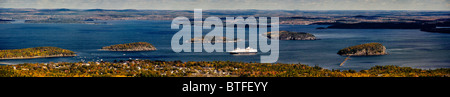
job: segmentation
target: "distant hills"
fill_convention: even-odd
[[[326,28],[344,29],[419,29],[423,26],[422,25],[421,23],[414,23],[396,22],[386,22],[376,23],[365,22],[361,23],[356,23],[352,24],[338,23],[332,25]]]
[[[202,14],[204,19],[211,16],[219,17],[223,20],[227,17],[279,17],[279,24],[306,25],[316,24],[323,25],[332,25],[327,28],[343,29],[422,29],[422,31],[437,32],[447,32],[447,29],[437,28],[433,28],[433,24],[438,26],[443,23],[446,24],[450,18],[449,11],[418,11],[396,10],[203,10]],[[0,8],[0,19],[6,20],[11,19],[13,20],[18,19],[27,20],[26,23],[73,23],[96,24],[105,24],[94,22],[97,20],[171,20],[176,17],[182,16],[187,17],[192,19],[194,11],[192,10],[147,10],[125,9],[67,9],[63,8],[59,9],[24,9],[4,8]],[[0,23],[9,23],[12,21],[1,21]],[[85,22],[87,21],[93,21],[91,22]],[[422,26],[426,24],[428,26]]]

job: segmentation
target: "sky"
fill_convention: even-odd
[[[272,10],[450,10],[450,0],[0,0],[0,8],[25,8],[48,9],[60,8],[77,9],[140,9],[163,10],[191,10],[195,9],[214,10],[224,10],[247,9]]]

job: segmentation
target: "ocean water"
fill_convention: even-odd
[[[217,52],[209,53],[205,52],[197,53],[176,53],[171,50],[171,38],[178,30],[174,29],[170,29],[171,21],[161,21],[127,20],[125,21],[103,21],[109,23],[100,25],[84,24],[25,24],[21,23],[7,24],[0,24],[0,49],[15,49],[44,46],[53,46],[71,50],[76,52],[78,56],[72,57],[25,59],[0,60],[0,64],[40,63],[47,62],[68,62],[91,61],[107,61],[137,59],[164,60],[169,61],[175,60],[188,61],[214,61],[218,60],[225,61],[252,62],[260,62],[260,54],[254,55],[241,56],[231,55],[225,52]],[[329,69],[352,69],[356,70],[367,69],[376,65],[394,65],[425,69],[446,68],[450,68],[450,34],[422,32],[416,29],[323,29],[319,30],[314,28],[321,27],[327,27],[324,25],[280,25],[280,30],[285,30],[311,33],[322,40],[302,41],[298,40],[280,41],[280,49],[278,63],[300,63],[313,66],[315,65]],[[389,55],[379,56],[352,57],[342,67],[338,65],[346,58],[336,54],[338,50],[346,47],[371,42],[378,42],[386,46]],[[98,49],[105,46],[132,42],[148,42],[154,45],[158,50],[154,51],[128,52],[102,51]],[[209,30],[204,30],[205,34]]]

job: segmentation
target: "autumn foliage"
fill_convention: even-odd
[[[445,68],[441,69],[430,70],[416,69],[408,67],[391,66],[376,66],[366,70],[357,71],[353,70],[330,70],[315,66],[310,66],[301,64],[263,63],[229,62],[231,61],[213,61],[209,62],[201,61],[197,62],[165,61],[135,60],[127,60],[129,61],[109,62],[90,62],[84,63],[80,62],[74,63],[63,62],[57,63],[29,63],[14,65],[6,65],[0,66],[0,76],[3,77],[448,77],[450,74],[450,69]]]

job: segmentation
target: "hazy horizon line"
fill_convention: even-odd
[[[374,10],[360,9],[362,10],[357,9],[349,10],[343,9],[329,10],[331,9],[326,10],[322,9],[314,9],[316,10],[310,9],[305,9],[301,10],[297,9],[201,9],[204,10],[224,10],[222,11],[231,10],[229,11],[234,10],[269,10],[274,11],[278,10],[285,11],[450,11],[450,9],[448,10],[442,10],[438,9],[432,10],[428,9],[424,10],[404,10],[400,9],[396,10]],[[90,8],[86,9],[70,8],[8,8],[0,7],[0,9],[64,9],[81,10],[89,10],[94,9],[111,10],[178,10],[189,11],[191,10],[181,9],[117,9],[99,8]],[[194,10],[193,8],[192,10]]]

